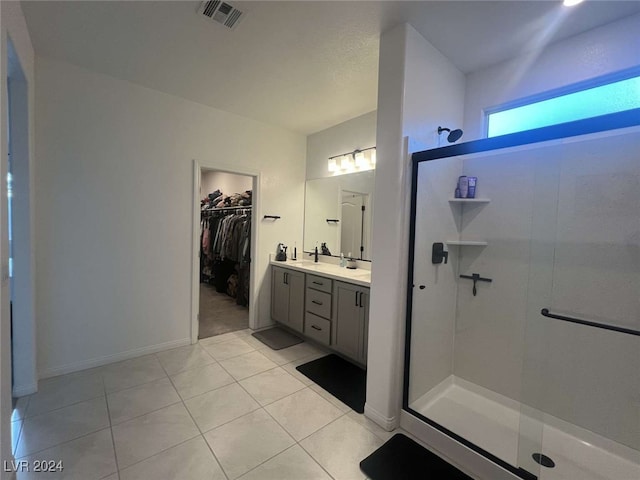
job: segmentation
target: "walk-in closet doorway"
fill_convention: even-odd
[[[193,233],[191,333],[192,344],[202,339],[250,327],[255,329],[256,323],[255,299],[257,291],[254,272],[257,261],[257,253],[259,198],[259,172],[249,171],[194,161],[193,170]]]

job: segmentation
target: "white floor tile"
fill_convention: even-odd
[[[157,454],[120,472],[120,480],[226,480],[225,475],[202,437],[198,436],[188,441]]]
[[[106,391],[109,393],[131,387],[140,385],[155,380],[166,377],[164,370],[155,355],[148,355],[146,356],[137,358],[109,365],[104,367],[102,372]]]
[[[304,388],[304,384],[295,378],[280,367],[278,367],[253,376],[245,379],[239,382],[246,391],[263,406],[267,405]]]
[[[236,380],[240,380],[265,371],[276,367],[277,365],[257,351],[253,351],[235,357],[220,361],[220,365],[232,375]]]
[[[191,368],[199,367],[214,363],[215,361],[204,349],[199,343],[194,345],[189,345],[166,351],[155,354],[169,376]]]
[[[180,397],[168,378],[163,378],[158,380],[134,387],[118,391],[107,396],[110,417],[112,425],[118,424],[136,417],[170,405],[181,401]]]
[[[290,347],[278,350],[274,350],[267,346],[265,348],[264,343],[260,351],[262,353],[275,363],[281,365],[305,358],[315,355],[325,354],[323,351],[308,343],[304,342]]]
[[[237,418],[257,409],[260,408],[259,404],[236,383],[235,383],[192,398],[185,401],[185,404],[201,431],[205,432]]]
[[[237,332],[231,332],[223,334],[205,338],[199,340],[199,344],[202,346],[210,345],[218,343],[224,342],[238,338]]]
[[[295,443],[294,439],[267,414],[264,410],[260,409],[246,415],[206,433],[205,438],[211,447],[229,479],[234,479],[245,473],[288,448]]]
[[[313,384],[308,387],[321,396],[339,409],[344,413],[352,411],[350,407],[338,399],[330,393],[318,385],[317,384]]]
[[[178,392],[183,399],[187,399],[229,384],[234,383],[234,379],[218,364],[216,363],[202,367],[190,369],[172,376],[171,378]]]
[[[242,480],[331,480],[331,478],[300,446],[296,445],[273,458],[241,477]]]
[[[170,406],[112,427],[119,468],[124,468],[147,458],[166,449],[179,444],[198,435],[199,431],[182,403]]]
[[[343,416],[300,442],[301,446],[327,470],[335,480],[353,480],[367,478],[359,469],[359,462],[369,455],[383,444],[382,440],[347,416]]]
[[[69,377],[65,376],[57,377],[41,384],[37,393],[32,395],[29,401],[26,413],[27,417],[43,413],[86,400],[99,397],[104,395],[104,388],[102,378],[99,374],[82,376],[73,376]]]
[[[25,418],[16,453],[17,458],[49,448],[60,443],[68,441],[108,427],[109,421],[105,397],[94,399],[82,402],[47,413]]]
[[[297,362],[293,362],[291,363],[285,364],[281,366],[284,370],[302,383],[308,386],[315,383],[307,377],[301,373],[296,369]]]
[[[268,347],[262,342],[250,334],[246,335],[240,335],[239,333],[238,337],[240,338],[251,346],[255,348],[256,350],[261,349],[265,349],[263,348]],[[238,334],[238,331],[234,333]]]
[[[310,435],[337,418],[344,414],[337,408],[308,388],[302,390],[269,405],[264,408],[298,441]]]
[[[32,467],[34,460],[51,460],[56,462],[61,461],[63,469],[62,471],[55,470],[47,473],[25,472],[18,472],[17,480],[35,480],[44,478],[52,480],[62,479],[69,480],[98,480],[117,471],[112,439],[111,430],[107,428],[98,432],[82,437],[21,459],[29,461]]]
[[[219,361],[246,353],[256,350],[246,342],[236,336],[237,337],[221,342],[209,344],[204,344],[203,347],[213,358]]]

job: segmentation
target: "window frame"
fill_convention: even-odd
[[[640,65],[603,75],[549,90],[509,101],[495,106],[489,107],[483,109],[483,123],[482,130],[483,138],[496,138],[489,136],[489,117],[493,114],[529,105],[579,92],[633,78],[640,77]],[[584,120],[590,118],[595,118],[601,115],[595,115],[584,119],[572,120],[575,121]],[[560,125],[559,123],[536,128],[544,128],[549,126]],[[519,133],[528,130],[521,130],[513,133]]]

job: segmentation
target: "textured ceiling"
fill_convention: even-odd
[[[307,1],[287,2],[265,1],[249,2],[228,0],[247,14],[233,31],[202,19],[196,13],[200,2],[183,1],[175,2],[22,1],[22,6],[37,54],[54,58],[224,110],[306,134],[315,132],[376,109],[379,37],[381,32],[407,21],[466,74],[512,57],[524,51],[571,36],[640,11],[640,2],[591,1],[569,10],[552,1],[527,1],[345,2]]]

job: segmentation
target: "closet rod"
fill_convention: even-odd
[[[247,209],[251,209],[252,205],[247,205],[249,206],[241,206],[225,207],[209,209],[201,210],[203,212],[227,211],[230,210]]]

